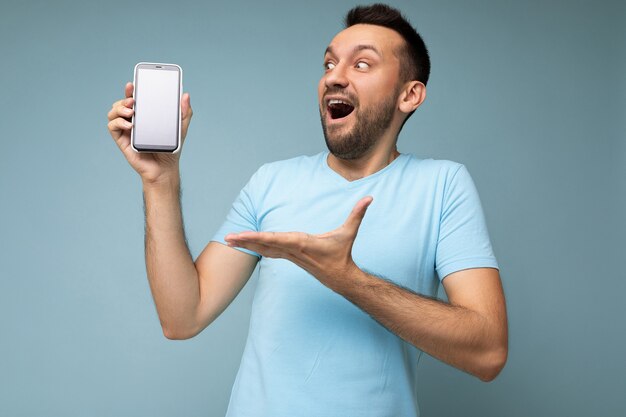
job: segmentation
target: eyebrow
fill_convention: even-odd
[[[364,50],[370,50],[372,51],[381,57],[382,57],[382,54],[375,46],[367,44],[362,44],[354,47],[352,51],[352,54]],[[328,46],[325,51],[325,55],[329,53],[334,54],[333,50],[331,46]]]

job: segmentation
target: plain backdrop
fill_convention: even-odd
[[[357,3],[350,1],[178,1],[126,2],[4,1],[0,4],[0,137],[0,416],[223,416],[246,339],[256,273],[225,313],[199,335],[187,341],[168,341],[162,333],[145,274],[141,183],[112,140],[107,129],[107,114],[113,102],[122,98],[134,66],[139,61],[177,63],[184,68],[184,91],[190,93],[194,115],[181,158],[184,219],[191,252],[195,259],[223,220],[238,191],[262,163],[325,150],[318,114],[316,85],[322,74],[323,51],[342,26],[343,14]],[[447,159],[466,164],[478,188],[506,294],[510,334],[508,363],[497,379],[488,384],[426,355],[419,363],[419,400],[423,416],[616,416],[625,409],[626,375],[625,275],[626,149],[626,9],[622,1],[393,1],[423,34],[433,62],[427,100],[402,130],[398,150],[424,158]]]

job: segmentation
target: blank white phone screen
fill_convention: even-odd
[[[143,146],[151,145],[176,147],[178,131],[179,83],[179,71],[167,70],[144,69],[140,68],[137,70],[136,91],[134,138],[136,145]]]

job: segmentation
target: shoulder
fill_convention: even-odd
[[[442,159],[426,158],[428,159],[420,159],[416,156],[412,154],[408,154],[409,159],[413,161],[418,162],[424,166],[430,169],[441,170],[447,171],[459,169],[463,164],[452,160]]]
[[[407,184],[408,190],[414,190],[417,192],[424,192],[431,196],[436,201],[446,201],[445,196],[459,189],[466,188],[469,175],[464,164],[452,160],[428,158],[422,159],[412,154],[405,154],[402,170],[398,170],[397,174],[402,182]],[[462,183],[460,187],[456,184]]]
[[[262,165],[260,169],[264,170],[266,172],[276,172],[280,171],[300,169],[310,167],[314,167],[319,161],[323,153],[324,152],[313,155],[302,155],[290,158],[266,163]]]
[[[430,158],[422,159],[413,154],[405,154],[405,165],[406,169],[415,171],[427,176],[435,180],[439,180],[448,181],[456,175],[460,170],[465,168],[464,164],[455,161],[444,159],[436,159]]]
[[[299,175],[312,172],[318,167],[324,153],[322,152],[312,155],[302,155],[286,159],[268,162],[260,166],[255,174],[257,176],[264,179],[266,181],[274,180],[279,178],[291,181],[296,181]]]

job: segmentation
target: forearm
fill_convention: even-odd
[[[330,288],[342,295],[367,313],[381,324],[392,332],[421,350],[457,368],[476,376],[485,381],[493,379],[498,372],[498,364],[501,359],[501,351],[496,328],[481,315],[474,311],[420,295],[356,268],[346,279],[339,279],[324,283]]]
[[[143,184],[143,192],[146,222],[145,229],[145,247],[146,269],[151,290],[164,334],[169,338],[178,338],[192,332],[195,325],[195,316],[200,297],[199,290],[198,274],[186,242],[180,200],[180,179],[177,174],[173,179],[156,184]]]

